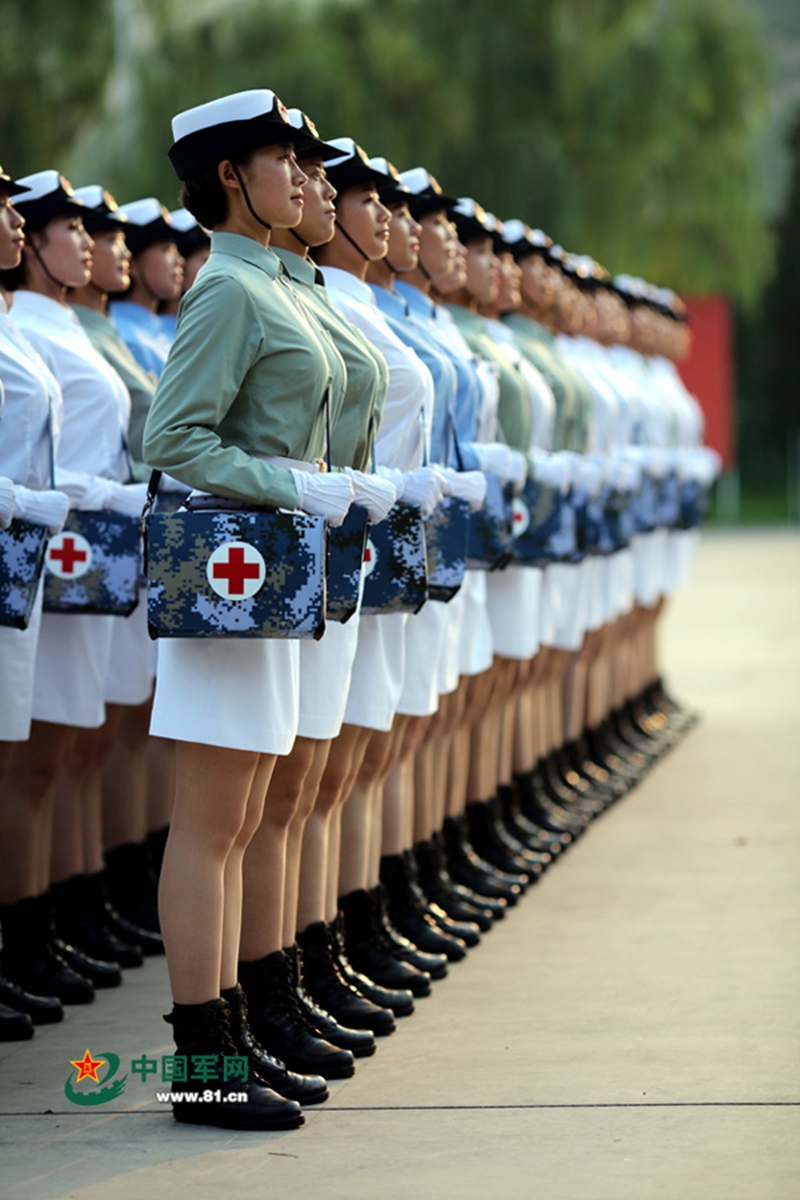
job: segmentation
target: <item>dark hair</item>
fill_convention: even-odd
[[[17,267],[5,270],[0,270],[0,285],[9,292],[13,292],[25,286],[28,281],[25,249],[23,249],[21,260]],[[47,241],[46,224],[43,229],[32,229],[26,224],[25,232],[27,236],[32,232],[41,232],[42,240]],[[30,242],[29,236],[26,242]]]
[[[183,183],[180,196],[180,204],[188,210],[204,228],[209,229],[224,222],[228,216],[228,197],[225,188],[219,179],[218,164],[199,170],[187,178]],[[238,160],[230,160],[239,170],[248,168],[253,152]]]
[[[217,164],[197,172],[186,179],[183,183],[180,196],[180,202],[196,219],[204,227],[211,228],[224,222],[228,215],[228,200],[223,186],[218,175]]]

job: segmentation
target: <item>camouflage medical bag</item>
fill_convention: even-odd
[[[428,568],[428,598],[448,602],[457,593],[464,580],[471,517],[468,502],[455,496],[445,496],[425,521],[425,537]]]
[[[44,612],[67,614],[103,614],[127,616],[136,608],[139,597],[139,582],[142,568],[139,518],[105,511],[70,511],[63,530],[49,539],[45,557]]]
[[[47,527],[14,518],[7,529],[0,530],[0,625],[20,629],[27,628],[33,611],[37,588],[43,567],[45,552],[49,535]]]
[[[418,612],[428,597],[428,579],[424,522],[419,507],[402,503],[394,505],[385,519],[370,529],[364,563],[365,578],[361,612],[368,615]]]
[[[357,612],[362,569],[367,543],[369,520],[367,509],[354,503],[349,510],[342,525],[336,528],[329,528],[327,538],[327,564],[326,619],[343,624]]]
[[[145,512],[145,527],[148,627],[151,638],[247,637],[318,638],[324,633],[326,528],[323,517],[243,505],[211,496],[208,501],[189,498],[189,509],[165,514]]]
[[[497,475],[486,472],[487,489],[484,507],[470,517],[467,557],[467,567],[474,569],[494,570],[504,568],[511,558],[513,539],[512,501],[513,489],[508,485],[503,485]]]

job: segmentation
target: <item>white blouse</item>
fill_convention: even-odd
[[[57,464],[64,468],[122,482],[130,478],[124,442],[130,415],[130,396],[121,378],[93,347],[72,308],[37,293],[21,289],[13,296],[12,319],[23,332],[58,381],[63,398],[63,419]]]
[[[57,450],[63,416],[63,402],[57,381],[8,313],[4,300],[0,295],[0,389],[4,398],[0,411],[0,474],[12,479],[15,483],[36,489],[51,488],[51,462],[50,433],[52,429],[53,455]]]
[[[426,438],[431,427],[434,399],[434,386],[430,372],[414,351],[397,337],[378,308],[371,288],[349,272],[337,268],[322,267],[326,288],[332,301],[385,357],[389,371],[389,383],[375,442],[375,456],[378,465],[409,471],[423,464]]]

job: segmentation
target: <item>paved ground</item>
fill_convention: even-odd
[[[71,1009],[63,1025],[37,1031],[33,1043],[0,1047],[0,1196],[5,1200],[131,1200],[188,1189],[199,1200],[234,1196],[378,1198],[502,1197],[517,1200],[796,1200],[800,1195],[800,887],[797,868],[800,825],[800,632],[800,535],[779,533],[707,536],[690,585],[668,616],[664,657],[674,691],[702,709],[706,719],[642,786],[598,824],[507,921],[457,968],[359,1071],[295,1134],[230,1134],[179,1127],[153,1103],[154,1085],[132,1077],[119,1101],[96,1110],[74,1107],[63,1096],[72,1058],[116,1052],[127,1070],[133,1057],[169,1050],[167,1031],[156,1016],[169,1005],[164,963],[149,963],[88,1009]]]

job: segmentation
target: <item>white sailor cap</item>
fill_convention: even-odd
[[[456,198],[444,194],[437,179],[423,167],[415,167],[400,173],[400,179],[411,194],[408,202],[411,213],[417,219],[431,212],[450,209],[456,202]]]
[[[137,254],[157,242],[176,242],[176,231],[172,225],[169,212],[156,197],[148,197],[120,206],[117,211],[126,219],[126,238],[129,248],[133,254]]]
[[[0,192],[6,193],[4,194],[9,197],[22,194],[30,190],[15,180],[0,166]]]
[[[80,200],[75,198],[74,190],[68,180],[56,170],[45,170],[21,178],[15,182],[19,187],[27,189],[24,194],[19,193],[14,205],[24,217],[29,230],[42,229],[52,218],[73,214],[83,214],[83,205]]]
[[[182,180],[225,159],[239,160],[260,147],[294,140],[292,127],[285,107],[273,91],[266,89],[252,89],[225,96],[179,113],[172,120],[173,144],[169,151],[169,157],[178,176]]]
[[[518,260],[535,253],[548,260],[550,249],[553,244],[552,239],[540,229],[532,229],[521,220],[515,218],[503,222],[503,239],[507,247]]]
[[[289,108],[286,113],[295,133],[294,140],[296,158],[300,160],[304,158],[319,157],[326,161],[339,156],[339,149],[322,140],[313,122],[300,108]]]
[[[486,214],[481,205],[471,198],[463,197],[457,200],[450,210],[450,215],[456,226],[459,238],[462,243],[484,237],[491,237],[492,232],[486,220]]]
[[[382,173],[386,176],[386,182],[378,182],[378,192],[381,202],[385,204],[396,204],[407,202],[411,194],[409,188],[403,183],[396,167],[384,157],[374,157],[369,159],[369,165]]]
[[[185,258],[199,249],[207,247],[210,243],[210,234],[186,208],[179,208],[169,213],[170,222],[175,234],[175,240],[180,254]]]
[[[91,234],[112,230],[116,230],[127,225],[127,216],[120,209],[112,195],[100,185],[88,185],[75,190],[73,198],[79,200],[83,206],[82,218],[85,227]]]
[[[389,178],[385,171],[380,170],[372,165],[366,153],[361,146],[348,136],[328,140],[328,145],[337,149],[338,153],[337,157],[326,161],[326,174],[340,194],[347,188],[363,183],[373,182],[377,185],[385,184]]]

